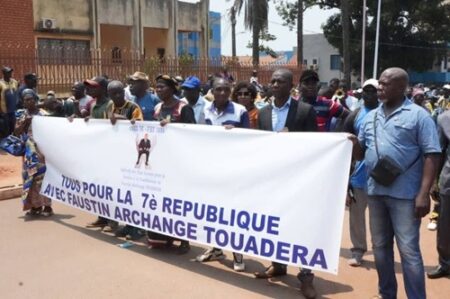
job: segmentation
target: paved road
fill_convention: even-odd
[[[0,227],[2,238],[0,245],[0,298],[170,298],[301,298],[299,291],[299,284],[296,278],[297,269],[289,266],[289,276],[270,281],[254,279],[251,273],[261,268],[269,262],[255,259],[246,259],[247,273],[236,273],[232,271],[231,253],[227,253],[228,259],[222,263],[212,262],[205,264],[196,263],[193,258],[204,249],[195,245],[189,254],[180,257],[172,251],[148,250],[142,242],[126,250],[115,245],[123,241],[96,229],[87,229],[83,226],[93,219],[93,216],[62,204],[55,204],[54,208],[57,214],[49,219],[28,220],[24,218],[19,199],[0,201]],[[361,268],[351,268],[345,263],[350,253],[347,219],[345,220],[339,272],[338,276],[318,273],[315,285],[321,298],[370,298],[377,293],[376,286],[377,279],[371,252],[366,257],[366,261]],[[427,271],[435,265],[437,256],[435,249],[435,233],[427,231],[425,221],[422,228],[422,245]],[[428,298],[449,298],[450,290],[450,279],[446,278],[434,281],[427,280]],[[397,264],[397,277],[399,281],[399,298],[405,298],[399,262]],[[312,228],[319,223],[310,224]]]

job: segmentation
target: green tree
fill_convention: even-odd
[[[259,65],[259,52],[260,50],[259,39],[261,32],[267,31],[268,27],[268,18],[269,0],[234,0],[232,8],[238,15],[244,10],[244,24],[245,28],[252,31],[252,61],[255,66]]]
[[[281,0],[276,4],[276,8],[278,13],[282,19],[285,26],[288,26],[291,31],[292,31],[296,25],[297,33],[297,65],[303,65],[303,15],[306,10],[312,6],[317,5],[323,8],[329,8],[336,7],[337,4],[332,1],[325,0],[321,1],[313,0]]]
[[[443,0],[383,0],[380,27],[380,43],[378,65],[378,71],[394,66],[398,66],[410,71],[425,71],[432,67],[435,60],[445,55],[447,43],[450,39],[450,4]],[[349,30],[350,38],[350,52],[352,57],[361,57],[362,9],[361,1],[355,0],[349,0],[351,21]],[[335,14],[329,18],[323,28],[326,39],[342,53],[343,51],[341,14]],[[368,7],[367,15],[369,20],[366,31],[366,57],[374,57],[375,38],[377,9],[377,1],[367,1]],[[370,59],[366,59],[365,74],[370,75],[374,69]],[[360,72],[361,66],[358,58],[352,60],[352,71]]]
[[[270,47],[266,45],[260,43],[259,46],[259,52],[262,52],[267,54],[274,58],[278,57],[278,54]],[[260,41],[264,41],[267,42],[276,40],[276,36],[269,33],[265,30],[263,31],[261,31],[259,38]],[[250,49],[253,49],[253,44],[250,42],[249,42],[246,47]]]

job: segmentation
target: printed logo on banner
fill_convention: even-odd
[[[137,160],[135,164],[135,168],[142,168],[143,165],[145,170],[151,170],[150,156],[151,152],[155,149],[157,142],[156,134],[164,134],[164,127],[157,127],[149,125],[144,125],[136,124],[130,127],[130,131],[136,132],[136,140]]]

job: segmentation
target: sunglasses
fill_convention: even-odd
[[[249,92],[237,92],[237,94],[236,92],[237,96],[245,96],[246,97],[251,95],[251,93]]]

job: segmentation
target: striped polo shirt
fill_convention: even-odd
[[[324,97],[317,97],[315,101],[311,102],[307,101],[304,98],[303,101],[312,105],[316,113],[316,119],[319,132],[329,132],[330,130],[331,121],[333,117],[340,118],[344,111],[344,107],[337,101],[330,100]]]
[[[226,107],[223,111],[219,113],[213,102],[213,103],[205,105],[204,111],[205,117],[205,123],[208,125],[232,125],[236,127],[243,128],[249,128],[249,116],[244,106],[239,104],[229,101]]]

